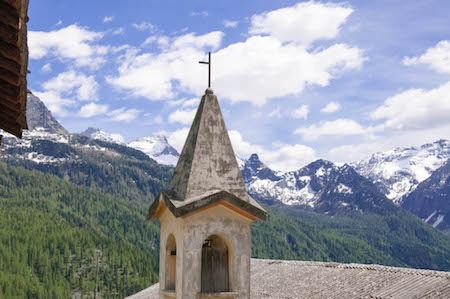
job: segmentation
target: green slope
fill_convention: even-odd
[[[137,292],[157,281],[159,239],[157,222],[145,221],[145,215],[151,201],[158,192],[165,187],[170,179],[172,168],[159,165],[140,152],[118,145],[100,144],[111,151],[97,151],[44,141],[36,141],[31,150],[66,157],[79,157],[62,163],[42,164],[16,159],[9,159],[7,164],[0,162],[0,297],[10,297],[61,298],[67,297],[74,293],[93,296],[97,277],[98,290],[106,297],[120,297]],[[331,217],[289,208],[276,209],[267,207],[270,217],[268,223],[256,222],[252,228],[252,256],[263,258],[288,259],[385,264],[385,265],[450,270],[450,238],[406,212],[399,210],[388,215],[349,215],[345,217]],[[76,143],[94,146],[100,142],[77,136]]]
[[[69,297],[73,292],[94,295],[96,276],[99,292],[108,297],[122,297],[136,292],[157,281],[159,243],[158,236],[159,229],[156,223],[145,221],[143,206],[130,201],[88,190],[50,175],[35,171],[30,171],[0,163],[0,297],[10,298],[14,296],[21,298],[60,298]]]

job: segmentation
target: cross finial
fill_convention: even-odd
[[[199,61],[200,64],[208,64],[209,69],[208,70],[208,88],[212,87],[211,86],[211,52],[209,52],[208,57],[208,62],[203,61]]]

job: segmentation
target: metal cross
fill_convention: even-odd
[[[208,62],[203,61],[199,61],[200,64],[208,64],[209,69],[208,72],[208,88],[212,87],[211,86],[211,52],[209,52],[208,57]]]

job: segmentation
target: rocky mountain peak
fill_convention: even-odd
[[[26,114],[28,126],[30,131],[35,130],[39,128],[43,128],[47,132],[57,134],[68,135],[69,133],[52,115],[43,102],[36,96],[32,94],[28,94],[27,103],[27,110]]]

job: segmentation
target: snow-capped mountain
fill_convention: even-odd
[[[433,226],[442,230],[450,228],[450,158],[446,163],[431,174],[431,176],[419,184],[415,190],[405,197],[402,203],[402,207],[408,210]]]
[[[374,154],[368,159],[350,164],[356,169],[356,171],[373,182],[383,194],[396,203],[401,205],[401,200],[410,193],[422,182],[431,176],[433,172],[444,164],[450,157],[450,140],[440,140],[430,144],[425,144],[418,148],[412,147],[400,147],[393,150]]]
[[[145,137],[138,140],[132,142],[127,145],[130,147],[139,150],[143,152],[156,161],[161,164],[176,166],[177,162],[180,155],[168,142],[165,136],[160,135],[158,136]]]
[[[124,144],[124,137],[119,134],[112,134],[108,133],[96,128],[89,127],[87,130],[81,133],[83,135],[91,138],[113,143],[122,144]]]
[[[358,174],[353,168],[348,165],[338,166],[328,161],[318,160],[298,170],[283,173],[273,171],[260,161],[255,153],[246,162],[242,172],[248,191],[254,198],[269,204],[282,204],[294,206],[300,206],[318,212],[332,215],[340,213],[347,213],[351,211],[370,212],[379,212],[394,208],[393,204],[381,194],[371,182]]]

